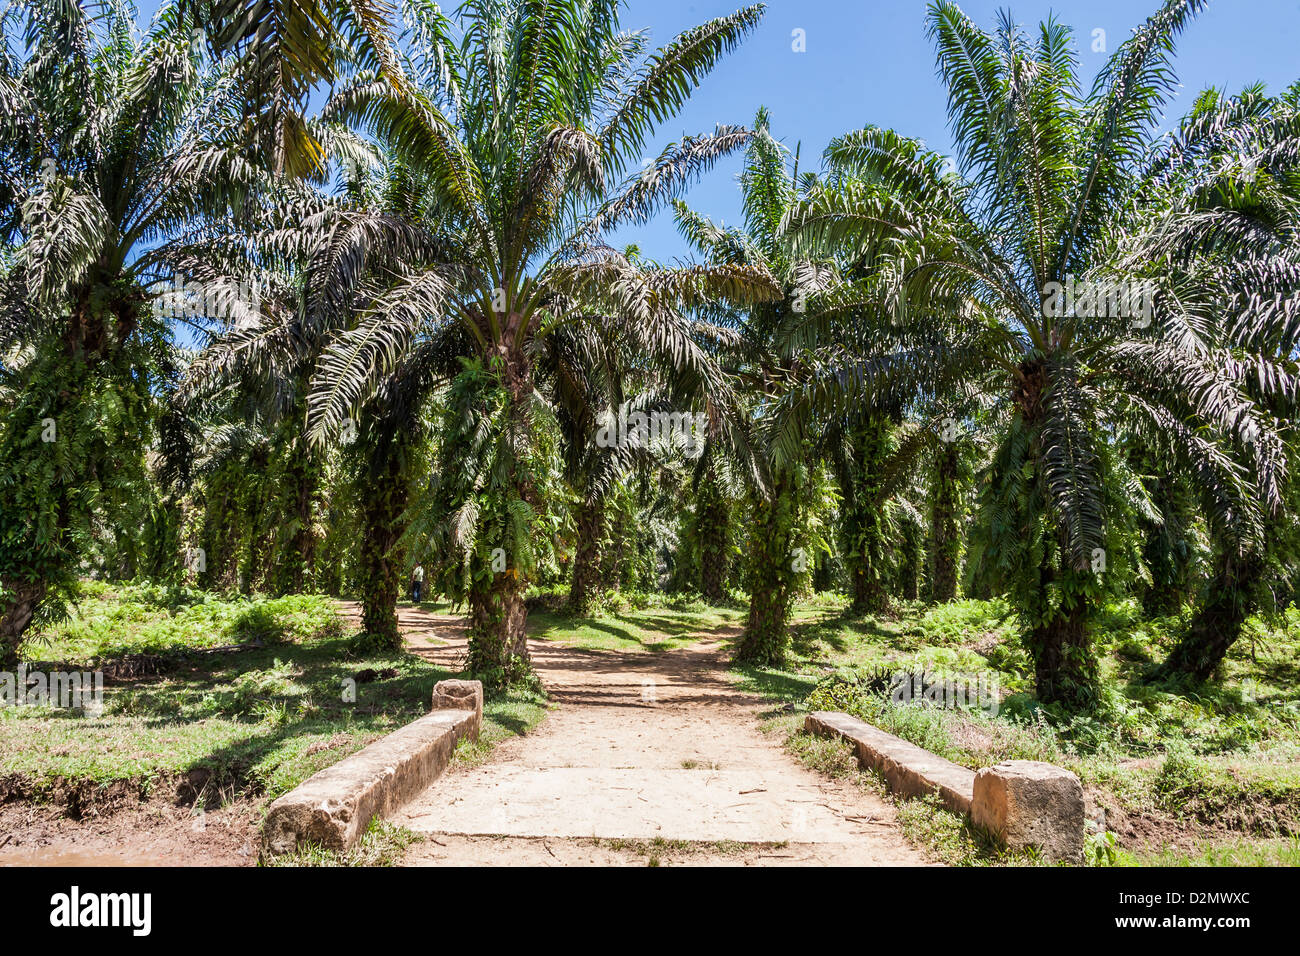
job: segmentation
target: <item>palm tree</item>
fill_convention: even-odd
[[[344,129],[312,121],[307,126],[328,156],[339,161],[344,172],[337,197],[325,198],[309,185],[281,178],[269,200],[242,212],[237,222],[213,222],[188,244],[177,248],[173,258],[182,279],[218,288],[257,288],[258,309],[252,313],[232,309],[218,321],[193,322],[207,342],[188,368],[179,398],[185,404],[236,399],[232,412],[250,424],[270,430],[274,446],[267,454],[274,460],[279,486],[272,489],[276,542],[269,555],[270,586],[279,593],[299,592],[312,582],[317,541],[316,519],[327,455],[307,441],[308,394],[312,376],[330,338],[344,328],[364,284],[399,260],[432,253],[421,245],[426,235],[401,221],[385,192],[401,191],[395,170],[385,169],[376,149]]]
[[[1153,131],[1175,82],[1169,63],[1174,39],[1203,2],[1168,0],[1114,53],[1087,94],[1080,88],[1069,29],[1050,19],[1030,38],[1004,13],[993,35],[985,34],[951,2],[931,3],[927,19],[946,85],[960,173],[948,171],[943,158],[890,131],[868,128],[834,141],[827,153],[836,183],[794,210],[791,226],[813,247],[876,247],[883,241],[895,244],[889,274],[895,326],[880,329],[875,349],[865,358],[826,356],[823,373],[808,389],[834,408],[850,397],[902,386],[940,395],[958,382],[998,397],[1003,425],[980,503],[986,561],[1019,612],[1041,700],[1081,707],[1093,700],[1095,685],[1088,624],[1102,597],[1122,583],[1128,545],[1121,531],[1134,513],[1149,508],[1144,490],[1109,443],[1113,434],[1137,435],[1169,466],[1196,472],[1212,523],[1244,532],[1257,519],[1256,494],[1275,499],[1282,470],[1280,437],[1245,383],[1264,356],[1227,355],[1213,332],[1212,299],[1175,284],[1173,266],[1200,245],[1213,245],[1230,258],[1264,256],[1276,243],[1276,233],[1240,229],[1219,209],[1205,210],[1185,187],[1194,179],[1221,181],[1230,174],[1199,151],[1213,133],[1199,126],[1178,142],[1158,142]],[[1074,284],[1139,291],[1120,309],[1065,303],[1063,290]],[[1258,484],[1250,483],[1238,463],[1246,455],[1261,461]],[[1290,387],[1290,376],[1279,370],[1263,387],[1272,395]],[[1244,450],[1244,435],[1259,438]]]
[[[204,40],[214,58],[240,61],[244,81],[239,85],[240,113],[246,120],[243,133],[250,147],[269,160],[277,174],[320,181],[325,177],[331,156],[328,143],[306,113],[312,93],[323,85],[333,85],[344,71],[362,66],[376,71],[386,82],[400,88],[406,84],[393,35],[394,6],[385,0],[293,0],[292,4],[254,0],[176,0],[168,18],[173,30]],[[413,5],[435,7],[433,0],[413,0]]]
[[[560,325],[540,343],[537,364],[539,386],[552,398],[562,439],[563,474],[573,498],[574,548],[567,608],[570,614],[586,615],[602,585],[603,551],[610,532],[607,500],[618,484],[637,471],[647,472],[658,449],[601,442],[602,430],[636,412],[647,414],[697,404],[701,397],[691,392],[699,380],[690,374],[680,383],[673,363],[648,361],[634,336],[608,334],[620,324],[615,314],[590,321]],[[663,266],[642,257],[634,245],[621,252],[628,266],[652,278]],[[659,320],[684,326],[686,319],[679,315],[664,315]],[[617,309],[618,298],[611,298],[608,307]],[[587,304],[594,306],[603,296]]]
[[[749,489],[750,527],[747,576],[750,603],[746,626],[735,653],[739,661],[769,665],[782,661],[787,643],[787,624],[796,589],[813,563],[810,542],[802,525],[814,486],[810,436],[804,433],[794,442],[776,443],[769,440],[772,405],[798,371],[803,301],[830,279],[829,274],[789,256],[784,233],[784,217],[813,180],[799,175],[798,162],[771,134],[768,110],[760,108],[753,123],[755,135],[747,150],[741,184],[745,222],[743,228],[721,226],[680,202],[675,205],[678,229],[697,254],[713,265],[763,269],[781,281],[783,294],[779,300],[756,304],[715,317],[715,323],[731,333],[718,339],[716,350],[739,385],[739,402],[716,401],[724,419],[734,423],[722,437]]]
[[[1169,149],[1167,178],[1191,165],[1199,173],[1183,183],[1198,214],[1212,224],[1207,236],[1179,266],[1179,281],[1216,304],[1204,338],[1222,362],[1239,369],[1246,393],[1259,404],[1270,426],[1291,442],[1279,450],[1270,434],[1259,442],[1251,424],[1246,426],[1243,469],[1254,490],[1259,513],[1238,524],[1210,523],[1215,550],[1203,597],[1179,642],[1153,677],[1209,678],[1240,636],[1251,612],[1278,604],[1273,593],[1288,587],[1295,561],[1294,515],[1288,512],[1287,500],[1294,497],[1294,482],[1286,481],[1295,451],[1292,422],[1295,417],[1294,362],[1300,329],[1300,220],[1295,212],[1300,205],[1300,81],[1278,97],[1269,97],[1259,84],[1230,97],[1211,89],[1202,93]],[[1163,512],[1175,512],[1172,532],[1177,532],[1176,498],[1166,492]],[[1246,238],[1233,244],[1214,240],[1223,232]],[[1198,166],[1184,159],[1190,151],[1206,157]],[[1250,255],[1238,253],[1245,242]]]
[[[6,177],[0,190],[0,233],[9,246],[0,304],[0,354],[13,354],[0,371],[21,394],[0,427],[0,657],[13,658],[27,626],[40,614],[53,613],[68,590],[95,510],[110,507],[142,478],[143,455],[153,431],[150,391],[168,357],[165,324],[149,309],[149,289],[168,276],[175,243],[208,213],[222,217],[259,183],[260,171],[240,143],[234,100],[238,65],[209,62],[187,33],[176,30],[177,9],[168,6],[142,38],[136,35],[130,7],[38,2],[5,13],[0,67],[0,145]]]
[[[538,366],[548,393],[554,397],[561,436],[564,479],[573,497],[574,549],[566,611],[576,615],[587,615],[604,584],[602,572],[606,543],[610,536],[608,500],[615,487],[639,467],[645,467],[649,450],[626,445],[603,446],[598,439],[606,421],[636,410],[645,411],[651,397],[641,389],[653,380],[650,369],[632,369],[629,350],[600,336],[590,328],[570,327],[557,330],[545,341]]]
[[[697,592],[707,601],[717,604],[728,599],[728,582],[732,579],[740,531],[737,513],[741,493],[732,477],[731,462],[715,441],[706,444],[691,474],[691,509],[683,516],[680,543],[675,559],[673,584],[678,589]]]
[[[952,601],[957,597],[963,544],[961,529],[964,506],[963,495],[970,479],[969,454],[962,440],[944,441],[934,448],[929,486],[929,599],[940,603]]]
[[[673,311],[718,299],[746,300],[771,295],[771,282],[762,270],[737,268],[638,270],[600,238],[623,222],[642,220],[721,156],[747,143],[750,133],[734,126],[672,144],[641,169],[641,154],[655,125],[675,113],[706,74],[761,18],[759,5],[686,31],[664,48],[647,55],[644,34],[619,32],[617,0],[517,0],[506,3],[466,3],[450,19],[428,4],[412,8],[419,42],[404,73],[413,80],[397,86],[365,71],[336,92],[324,116],[367,127],[409,174],[419,200],[416,222],[442,243],[444,256],[405,264],[324,357],[313,394],[312,436],[323,441],[419,342],[449,325],[460,329],[477,364],[465,372],[464,408],[504,416],[497,436],[514,452],[497,456],[484,511],[476,510],[468,587],[472,666],[489,676],[511,675],[527,664],[524,597],[532,552],[519,525],[532,525],[549,504],[538,488],[550,466],[527,453],[544,430],[533,368],[540,343],[565,323],[598,323],[615,314],[621,325],[608,331],[634,340],[641,351],[706,377],[716,374]],[[502,393],[486,384],[483,375],[498,380]],[[463,502],[447,504],[463,514]]]
[[[830,452],[841,491],[841,553],[849,579],[851,611],[857,614],[880,612],[889,605],[888,572],[891,556],[887,518],[878,499],[885,475],[881,466],[895,451],[895,416],[875,409],[851,414],[838,424],[829,440]]]

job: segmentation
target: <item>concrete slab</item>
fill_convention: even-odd
[[[856,718],[838,712],[813,712],[805,718],[805,730],[823,736],[838,736],[850,742],[855,747],[860,765],[874,770],[883,776],[893,791],[911,797],[920,796],[937,791],[945,806],[962,815],[970,812],[976,773]]]
[[[398,815],[396,821],[417,832],[532,837],[580,837],[754,842],[843,843],[859,840],[872,820],[849,821],[826,805],[826,795],[814,779],[802,785],[759,771],[735,770],[610,768],[576,767],[542,769],[506,766],[491,766],[445,778],[428,796]]]

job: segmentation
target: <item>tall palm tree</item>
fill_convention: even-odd
[[[1183,636],[1154,676],[1210,678],[1241,634],[1249,614],[1275,604],[1274,592],[1288,587],[1294,565],[1294,519],[1286,503],[1294,498],[1294,480],[1283,483],[1294,461],[1295,359],[1300,333],[1300,113],[1299,82],[1274,98],[1258,83],[1231,97],[1214,90],[1205,90],[1173,139],[1162,175],[1169,179],[1181,172],[1194,209],[1214,225],[1206,241],[1197,244],[1178,266],[1179,281],[1214,303],[1213,319],[1204,337],[1222,362],[1238,369],[1246,391],[1261,407],[1265,416],[1290,444],[1278,454],[1269,437],[1259,446],[1249,425],[1246,432],[1245,473],[1257,490],[1258,521],[1237,525],[1211,524],[1215,552],[1203,596]],[[1222,233],[1247,238],[1251,255],[1240,255],[1241,242],[1214,241]],[[1176,501],[1166,492],[1163,511],[1174,512],[1173,532],[1177,532]],[[1187,160],[1188,153],[1205,157],[1198,165]]]
[[[728,582],[734,578],[739,533],[738,508],[742,493],[732,478],[731,460],[723,453],[717,441],[706,444],[691,473],[690,510],[683,516],[679,547],[675,558],[674,586],[679,589],[698,592],[706,600],[716,605],[728,598]]]
[[[262,179],[257,165],[241,144],[236,104],[237,64],[209,62],[188,33],[176,29],[177,9],[167,6],[143,37],[135,33],[133,8],[122,3],[87,8],[62,2],[34,2],[5,14],[0,71],[0,147],[5,173],[0,192],[0,235],[9,246],[0,304],[0,354],[9,355],[0,372],[22,395],[0,425],[0,657],[12,658],[28,625],[40,614],[54,611],[68,588],[95,509],[109,507],[140,475],[141,452],[151,441],[151,381],[169,359],[164,324],[149,308],[149,289],[172,273],[169,260],[177,241],[207,215],[226,216]]]
[[[308,129],[344,171],[337,196],[326,197],[307,184],[281,178],[271,199],[241,213],[237,222],[213,222],[173,256],[182,278],[212,287],[257,288],[258,309],[193,323],[207,341],[187,370],[179,398],[186,404],[238,396],[237,413],[271,428],[280,487],[276,495],[276,544],[271,554],[270,585],[279,593],[297,592],[311,584],[317,540],[315,520],[327,454],[307,441],[307,404],[312,374],[331,336],[345,327],[357,295],[372,275],[405,258],[429,252],[420,245],[425,236],[399,219],[386,192],[401,189],[374,148],[342,128],[310,121]]]
[[[1082,706],[1094,699],[1095,683],[1088,624],[1100,600],[1123,580],[1126,520],[1149,505],[1144,491],[1109,443],[1115,433],[1136,434],[1168,465],[1197,473],[1211,522],[1248,537],[1258,525],[1256,498],[1277,499],[1283,464],[1281,437],[1246,383],[1263,364],[1263,390],[1275,396],[1294,386],[1290,375],[1262,354],[1228,354],[1216,328],[1213,298],[1176,282],[1174,266],[1200,247],[1215,246],[1230,259],[1266,257],[1277,245],[1278,231],[1247,227],[1221,208],[1207,207],[1185,188],[1193,179],[1222,182],[1234,174],[1199,150],[1213,133],[1198,127],[1180,142],[1158,141],[1154,130],[1176,82],[1170,64],[1174,40],[1200,7],[1198,0],[1168,0],[1110,57],[1087,94],[1080,87],[1070,29],[1049,19],[1030,37],[1005,13],[990,36],[949,2],[931,3],[928,20],[949,102],[960,172],[948,172],[943,158],[890,131],[868,128],[834,141],[827,156],[843,188],[825,190],[794,211],[792,225],[812,247],[895,243],[891,271],[894,325],[883,327],[868,357],[826,357],[824,372],[810,388],[834,407],[849,397],[907,382],[936,395],[960,382],[1000,397],[1004,424],[981,502],[991,568],[1019,611],[1041,700]],[[1154,313],[1112,308],[1069,307],[1062,293],[1074,281],[1154,291]],[[1243,459],[1256,461],[1257,483],[1243,473]]]
[[[601,565],[608,531],[607,498],[617,483],[629,475],[647,452],[629,445],[602,446],[598,438],[607,418],[646,405],[645,397],[636,394],[653,380],[650,369],[633,367],[634,354],[619,341],[611,341],[590,327],[565,326],[545,338],[537,366],[549,395],[553,396],[562,442],[563,475],[574,498],[574,550],[566,609],[570,614],[587,615],[602,585]]]
[[[549,479],[530,470],[527,450],[539,433],[535,363],[539,344],[564,323],[597,323],[616,314],[619,326],[608,331],[634,340],[641,351],[708,378],[717,374],[673,312],[715,299],[748,300],[773,294],[764,271],[733,267],[638,271],[601,236],[625,222],[643,220],[718,158],[746,143],[750,133],[734,126],[672,144],[642,168],[641,155],[655,126],[677,112],[708,71],[760,21],[762,6],[750,7],[687,31],[659,51],[647,52],[645,34],[619,30],[619,0],[513,0],[465,3],[451,18],[425,3],[410,7],[418,42],[404,71],[411,83],[395,86],[373,72],[363,72],[336,92],[324,115],[367,128],[408,172],[421,199],[418,222],[444,244],[441,258],[407,263],[326,354],[313,389],[313,436],[323,441],[416,344],[448,325],[462,329],[477,363],[466,408],[491,408],[504,417],[502,439],[517,450],[498,459],[505,474],[493,473],[492,514],[477,511],[476,529],[495,540],[476,543],[468,592],[472,665],[486,674],[506,677],[527,667],[524,599],[531,551],[520,544],[526,536],[502,530],[531,522],[547,505],[535,485]],[[499,407],[481,375],[498,379],[505,399]],[[618,300],[613,308],[585,304],[600,297]],[[507,557],[503,566],[489,557],[500,549]]]
[[[772,405],[798,371],[803,299],[822,287],[829,276],[808,263],[798,263],[789,255],[784,232],[785,217],[812,180],[799,174],[798,162],[771,133],[769,112],[761,107],[754,120],[754,137],[747,149],[741,180],[744,227],[724,227],[680,202],[676,203],[677,228],[698,255],[711,264],[763,269],[781,281],[782,297],[718,315],[715,323],[731,332],[717,342],[720,359],[739,384],[739,402],[716,402],[736,425],[725,432],[727,452],[735,456],[750,489],[750,528],[747,575],[750,603],[746,626],[736,650],[737,660],[770,665],[784,659],[789,614],[798,585],[813,563],[803,524],[814,482],[808,435],[784,445],[768,441]]]

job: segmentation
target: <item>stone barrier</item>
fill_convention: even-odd
[[[435,685],[431,713],[374,742],[358,752],[322,770],[271,804],[262,827],[262,853],[270,855],[292,852],[300,843],[313,843],[332,850],[345,850],[353,845],[376,816],[387,816],[428,787],[445,770],[460,739],[477,739],[482,723],[483,691],[479,681],[448,680]]]
[[[1084,794],[1078,777],[1073,773],[1046,762],[1019,760],[1011,760],[980,770],[975,778],[971,811],[972,820],[994,835],[1009,847],[1017,848],[1036,847],[1046,860],[1082,863],[1083,855],[1085,815]]]
[[[950,810],[965,815],[1012,849],[1034,847],[1049,861],[1081,862],[1083,858],[1084,801],[1081,783],[1075,774],[1054,765],[1037,761],[1007,761],[976,773],[851,716],[835,712],[813,712],[804,719],[806,732],[845,739],[854,747],[859,764],[882,775],[892,791],[911,798],[935,792]]]

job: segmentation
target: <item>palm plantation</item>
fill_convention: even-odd
[[[1048,725],[1080,753],[1074,734],[1178,701],[1222,703],[1269,634],[1284,633],[1298,606],[1295,406],[1300,395],[1300,87],[1197,91],[1177,103],[1176,48],[1207,0],[1165,0],[1085,79],[1078,36],[1060,20],[976,22],[950,0],[927,4],[923,21],[946,102],[951,158],[902,129],[865,125],[818,144],[783,139],[783,118],[758,104],[685,133],[679,117],[772,18],[760,3],[653,41],[621,0],[307,3],[285,18],[272,5],[174,0],[145,26],[131,7],[30,0],[0,18],[0,667],[39,659],[42,643],[95,588],[152,586],[240,601],[313,595],[358,606],[344,658],[404,654],[408,583],[417,564],[429,575],[423,600],[463,619],[468,642],[460,668],[499,701],[537,688],[528,642],[544,629],[620,636],[619,610],[695,613],[734,625],[725,653],[739,680],[887,723],[881,668],[986,668],[1007,677],[1005,735]],[[725,224],[691,194],[702,179],[735,167],[742,222]],[[657,262],[626,237],[658,216],[675,226],[681,249]],[[927,626],[971,618],[981,633],[963,645],[946,630],[933,654]],[[899,717],[898,733],[931,733]]]
[[[176,373],[150,300],[150,285],[169,275],[169,258],[206,215],[219,222],[259,188],[258,171],[241,158],[237,128],[228,111],[242,62],[212,63],[166,19],[138,41],[130,33],[131,11],[111,9],[98,21],[75,6],[71,15],[52,5],[34,7],[24,27],[28,46],[25,60],[6,48],[2,118],[7,177],[0,207],[6,241],[5,320],[0,342],[11,356],[4,368],[10,393],[0,443],[4,450],[4,541],[0,569],[0,656],[11,661],[28,626],[65,598],[95,515],[123,506],[145,476],[135,451],[150,433],[156,412],[148,397],[149,383]],[[18,11],[9,7],[7,27],[18,26]]]
[[[1104,597],[1130,573],[1131,523],[1151,502],[1106,437],[1122,433],[1156,450],[1162,468],[1194,470],[1202,487],[1205,519],[1243,551],[1259,523],[1258,505],[1279,499],[1287,463],[1276,420],[1259,404],[1293,392],[1293,379],[1264,331],[1264,348],[1206,333],[1205,318],[1219,299],[1191,281],[1211,243],[1250,274],[1287,249],[1290,199],[1284,178],[1250,209],[1201,206],[1201,189],[1231,190],[1245,163],[1269,161],[1295,133],[1281,122],[1231,164],[1215,147],[1236,109],[1201,103],[1221,115],[1189,118],[1180,137],[1162,145],[1153,141],[1157,115],[1173,88],[1167,41],[1181,31],[1197,4],[1169,3],[1114,54],[1087,95],[1081,90],[1069,30],[1049,20],[1031,37],[1005,18],[992,36],[981,31],[952,4],[939,3],[929,13],[958,149],[959,173],[945,176],[941,159],[890,131],[867,128],[831,143],[827,157],[839,181],[805,203],[792,217],[813,245],[895,243],[898,266],[884,293],[894,328],[881,329],[881,358],[868,357],[861,381],[922,394],[942,394],[954,378],[998,396],[1001,423],[980,498],[981,571],[1012,598],[1034,660],[1040,697],[1084,706],[1094,686],[1088,624]],[[1069,306],[1062,290],[1076,279],[1102,288],[1124,286],[1128,296]],[[825,374],[838,374],[844,366],[832,360]],[[1231,230],[1237,218],[1254,228]]]

